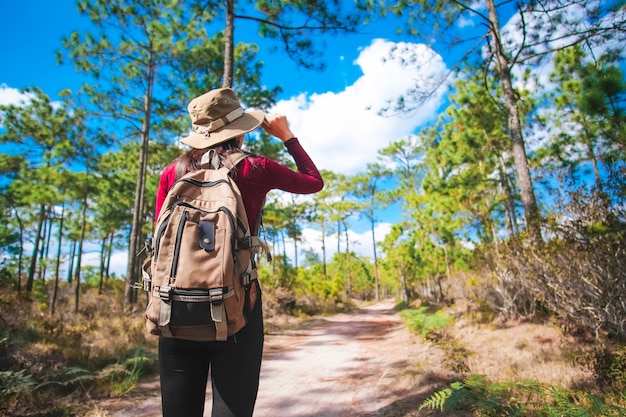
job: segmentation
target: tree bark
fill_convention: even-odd
[[[47,270],[47,262],[49,254],[50,245],[52,232],[53,221],[54,211],[54,206],[50,205],[47,217],[47,228],[45,234],[45,238],[42,247],[43,256],[41,257],[44,261],[41,267],[41,272],[40,276],[41,280],[45,283],[46,276]]]
[[[102,239],[101,247],[99,257],[99,291],[98,289],[99,294],[102,294],[104,285],[104,278],[105,264],[107,249],[107,243],[108,235],[105,235]]]
[[[510,236],[513,237],[518,234],[517,225],[517,220],[515,214],[515,206],[513,194],[510,186],[507,174],[506,175],[505,165],[502,157],[499,157],[499,171],[500,181],[504,191],[506,198],[504,203],[505,207],[506,219],[507,228]]]
[[[76,283],[75,292],[75,312],[78,312],[79,308],[80,288],[80,277],[81,271],[82,255],[83,243],[85,238],[86,230],[86,226],[87,222],[86,215],[88,205],[87,200],[86,192],[83,200],[81,233],[78,244],[78,255],[76,268],[75,273],[75,279]]]
[[[105,282],[108,282],[110,277],[110,266],[112,254],[114,235],[113,231],[109,235],[109,239],[108,239],[106,255],[105,270]]]
[[[407,285],[406,278],[402,269],[399,266],[398,271],[400,277],[401,285],[402,297],[402,301],[403,301],[408,304],[409,300],[409,294]]]
[[[139,157],[139,164],[131,232],[129,244],[128,259],[125,295],[125,304],[130,305],[135,303],[137,299],[135,286],[139,272],[140,263],[137,258],[137,254],[140,252],[141,246],[142,227],[144,219],[144,202],[149,140],[153,86],[155,75],[155,69],[153,65],[149,65],[147,76],[147,87],[144,99],[144,116],[142,127],[142,139]]]
[[[71,284],[72,282],[73,271],[75,259],[76,245],[76,241],[72,239],[71,247],[69,255],[68,267],[67,280],[68,284]]]
[[[226,24],[224,38],[225,43],[224,62],[223,87],[232,88],[234,75],[234,0],[227,0],[226,20]]]
[[[495,50],[495,55],[503,92],[504,103],[507,111],[509,132],[512,142],[512,149],[520,191],[529,237],[532,242],[538,244],[542,244],[540,216],[535,196],[526,153],[517,103],[516,95],[512,85],[511,74],[511,67],[502,45],[499,29],[499,22],[496,11],[494,0],[486,0],[486,5],[489,12],[489,18],[491,26],[490,30]]]
[[[34,246],[29,271],[29,273],[26,284],[26,292],[32,292],[39,250],[39,245],[41,238],[41,234],[45,218],[45,211],[46,207],[43,203],[40,207],[38,226],[35,238]]]
[[[60,264],[62,248],[63,229],[64,223],[64,215],[65,205],[63,202],[60,218],[59,225],[58,242],[56,259],[54,279],[54,288],[52,298],[50,304],[50,313],[54,314],[55,310],[55,306],[58,292],[59,276]]]
[[[379,273],[378,268],[377,251],[375,233],[375,222],[374,217],[372,212],[371,221],[371,231],[373,247],[374,266],[375,280],[375,297],[376,301],[380,301],[379,280]]]

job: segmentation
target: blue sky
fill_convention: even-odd
[[[69,34],[73,30],[81,30],[87,27],[87,22],[79,16],[73,1],[68,0],[46,1],[37,0],[26,2],[7,0],[0,0],[0,58],[3,63],[0,67],[0,83],[18,89],[36,85],[53,98],[62,88],[78,89],[82,83],[84,78],[68,67],[60,67],[55,64],[54,51],[60,49],[62,36]]]
[[[77,12],[75,0],[61,0],[53,1],[33,0],[26,2],[0,0],[0,54],[3,64],[0,68],[0,84],[17,89],[35,85],[53,97],[63,88],[78,89],[85,79],[81,74],[74,72],[70,65],[59,66],[55,64],[54,51],[61,49],[61,38],[76,30],[81,31],[89,28],[89,21]],[[323,59],[328,69],[323,72],[310,71],[299,68],[283,54],[269,54],[270,42],[255,37],[255,24],[244,21],[237,21],[236,41],[260,43],[261,57],[265,62],[264,80],[268,86],[281,85],[284,90],[283,96],[287,97],[301,92],[316,93],[339,90],[346,87],[360,75],[359,68],[353,64],[361,48],[365,47],[375,38],[400,39],[395,33],[401,22],[390,21],[363,27],[360,33],[330,37],[320,37],[325,53]]]
[[[274,110],[287,114],[292,128],[319,167],[346,174],[362,173],[367,163],[376,161],[377,151],[392,142],[405,138],[436,118],[443,102],[445,89],[441,89],[415,113],[383,118],[378,112],[386,102],[398,98],[416,85],[440,79],[448,70],[450,65],[440,54],[447,53],[443,45],[427,45],[414,38],[397,36],[398,21],[386,21],[366,26],[357,34],[320,38],[325,42],[323,59],[327,67],[324,72],[308,71],[301,68],[281,54],[269,54],[269,44],[257,38],[251,24],[241,23],[236,27],[235,40],[260,44],[260,57],[265,63],[263,81],[269,88],[280,84],[284,89]],[[18,89],[36,85],[55,100],[59,91],[68,88],[76,91],[86,79],[83,75],[75,73],[71,65],[56,66],[54,52],[61,48],[61,39],[75,30],[83,31],[89,27],[89,22],[78,14],[74,0],[51,1],[35,0],[28,2],[0,0],[0,89],[0,103],[14,103],[19,98]],[[350,233],[351,247],[360,253],[371,256],[372,248],[368,225],[356,220]],[[396,208],[385,213],[377,229],[377,238],[381,240],[400,215]],[[307,241],[300,248],[319,248],[321,235],[315,229],[306,229],[304,234]],[[113,262],[122,272],[126,254],[118,254],[119,259]],[[326,243],[331,255],[337,244],[331,235]],[[408,59],[414,64],[408,67],[400,63]]]

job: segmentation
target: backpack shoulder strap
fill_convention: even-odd
[[[223,165],[230,171],[236,167],[241,161],[247,158],[246,154],[242,152],[236,152],[228,155],[226,160]]]
[[[236,165],[248,156],[242,152],[237,152],[227,155],[226,161],[222,161],[218,153],[213,149],[211,149],[202,156],[201,163],[201,169],[210,169],[217,170],[223,166],[227,168],[230,172]]]

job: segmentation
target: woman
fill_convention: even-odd
[[[282,141],[293,158],[298,168],[296,172],[265,157],[249,155],[231,171],[234,180],[240,189],[252,235],[258,234],[259,215],[268,192],[273,189],[302,194],[314,193],[323,189],[323,180],[318,170],[291,130],[284,115],[265,115],[260,111],[244,112],[235,93],[229,87],[211,91],[191,101],[188,108],[192,123],[193,133],[180,141],[193,148],[165,168],[161,176],[157,193],[156,212],[158,217],[168,191],[175,181],[187,173],[199,169],[202,155],[210,149],[215,149],[224,161],[229,153],[240,152],[245,134],[262,125],[266,132]],[[201,342],[162,337],[159,340],[159,360],[163,413],[164,417],[187,416],[203,417],[206,387],[210,370],[213,398],[212,417],[237,417],[252,416],[258,388],[264,338],[261,298],[261,292],[259,287],[257,301],[246,326],[225,342]]]

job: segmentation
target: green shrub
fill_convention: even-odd
[[[134,349],[128,352],[127,356],[116,363],[109,365],[98,373],[98,380],[107,383],[112,396],[120,396],[132,391],[141,377],[150,374],[154,372],[156,367],[156,358],[153,354],[142,349]]]
[[[428,307],[423,306],[417,309],[406,309],[401,311],[400,315],[404,320],[406,325],[412,332],[419,333],[422,337],[426,337],[430,332],[441,329],[448,325],[453,319],[440,309],[433,314],[427,314]]]

